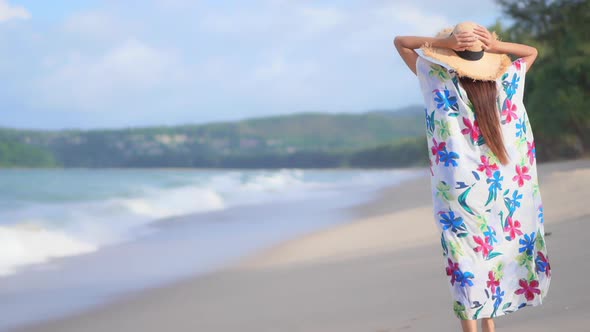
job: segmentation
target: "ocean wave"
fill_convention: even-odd
[[[0,226],[0,275],[7,275],[15,273],[17,268],[24,265],[47,262],[49,259],[87,253],[97,250],[97,246],[91,243],[87,243],[74,238],[63,232],[59,231],[48,230],[38,223],[30,222],[8,226]]]
[[[18,205],[10,195],[0,197],[0,202],[7,206],[19,206],[14,209],[0,207],[0,275],[12,273],[24,265],[46,262],[52,258],[92,252],[106,245],[132,240],[152,231],[146,226],[155,221],[175,216],[225,209],[239,205],[264,204],[276,201],[311,199],[357,188],[363,185],[379,185],[409,176],[408,172],[398,171],[370,172],[362,171],[310,171],[299,169],[237,171],[146,171],[131,173],[127,170],[105,174],[100,171],[89,171],[87,178],[77,174],[70,180],[67,172],[60,173],[61,179],[55,179],[55,174],[47,173],[48,182],[43,183],[44,176],[37,174],[40,192],[19,192]],[[83,193],[84,199],[79,199],[73,192]],[[65,197],[60,201],[55,201],[55,197]],[[49,195],[52,199],[44,200]]]

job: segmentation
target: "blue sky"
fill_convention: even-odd
[[[406,67],[391,42],[396,35],[433,35],[441,28],[469,19],[489,26],[502,15],[494,0],[477,1],[457,0],[452,3],[429,0],[403,1],[370,0],[342,1],[268,0],[253,1],[157,0],[30,1],[0,0],[0,95],[0,126],[50,129],[73,128],[114,128],[237,120],[252,117],[308,111],[343,112],[361,112],[374,109],[390,109],[422,103],[416,78]]]

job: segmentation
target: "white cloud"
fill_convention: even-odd
[[[482,10],[479,18],[472,7],[491,8],[488,0],[481,2],[461,0],[452,8],[434,0],[408,2],[385,0],[335,2],[304,0],[261,0],[228,4],[186,0],[149,0],[136,7],[128,2],[108,0],[91,6],[78,6],[80,12],[73,13],[62,7],[64,21],[42,20],[31,26],[18,25],[5,38],[11,38],[4,49],[5,61],[0,64],[0,73],[13,79],[0,88],[3,109],[15,109],[10,103],[47,114],[47,118],[60,114],[86,119],[104,118],[104,124],[122,124],[126,121],[212,120],[221,116],[234,117],[238,108],[241,118],[263,113],[293,112],[307,109],[324,110],[359,110],[383,107],[394,107],[420,102],[419,90],[407,84],[414,78],[396,52],[392,42],[396,34],[433,35],[440,29],[465,19],[483,20],[481,24],[490,23],[498,11]],[[0,0],[0,17],[6,13],[7,0]],[[57,124],[63,120],[50,120]]]
[[[61,38],[69,40],[78,46],[86,46],[92,48],[98,49],[102,47],[124,42],[126,40],[136,38],[144,32],[144,22],[131,17],[123,17],[115,13],[104,10],[97,9],[73,13],[66,18],[60,27]]]
[[[252,78],[254,82],[271,82],[271,84],[283,84],[297,81],[301,82],[310,77],[317,72],[317,67],[312,61],[303,61],[299,62],[293,61],[288,61],[283,54],[274,54],[267,61],[256,66],[252,72],[251,78]]]
[[[183,9],[192,7],[199,3],[199,1],[193,0],[154,0],[154,4],[159,8],[168,9]]]
[[[286,67],[285,61],[283,57],[276,57],[268,63],[258,66],[253,72],[253,77],[258,80],[270,80],[275,79],[285,74],[287,68]]]
[[[434,36],[437,31],[453,24],[445,15],[440,14],[435,11],[427,11],[411,4],[395,2],[396,3],[388,3],[377,6],[371,7],[355,15],[356,18],[354,28],[349,30],[349,34],[345,35],[340,38],[343,50],[355,54],[384,54],[391,55],[393,37],[397,35],[411,35]]]
[[[55,64],[52,71],[37,83],[44,101],[54,106],[94,111],[121,102],[150,93],[159,86],[174,84],[174,80],[179,78],[180,73],[179,69],[180,63],[174,53],[154,48],[137,40],[129,40],[124,43],[105,52],[98,56],[89,56],[76,51],[70,53],[62,63]]]
[[[215,32],[241,34],[254,33],[266,35],[275,34],[309,35],[333,29],[345,23],[349,16],[347,12],[336,7],[316,6],[295,2],[286,2],[282,3],[268,2],[268,4],[256,10],[248,9],[235,9],[231,11],[224,11],[210,12],[204,15],[200,21],[201,26],[207,30]]]
[[[417,35],[424,35],[433,36],[439,30],[445,27],[455,25],[446,16],[439,14],[434,10],[430,12],[424,10],[421,6],[413,5],[406,3],[395,3],[376,9],[375,13],[377,18],[386,21],[394,22],[398,29],[402,29]]]
[[[303,19],[301,23],[302,27],[311,32],[318,32],[323,30],[327,30],[338,27],[340,25],[345,23],[349,16],[342,10],[336,8],[324,7],[318,7],[306,6],[304,7],[298,8],[300,15]]]
[[[305,105],[305,107],[313,107],[317,106],[317,98],[323,94],[323,88],[312,83],[312,77],[313,70],[307,70],[314,67],[312,64],[303,63],[295,65],[293,68],[303,67],[303,72],[298,72],[298,76],[284,77],[270,81],[264,82],[266,84],[258,84],[255,90],[250,88],[247,90],[250,94],[259,93],[250,98],[263,106],[262,109],[270,109],[275,112],[282,111],[301,111],[300,105]],[[264,90],[264,95],[259,92]]]
[[[30,19],[31,15],[29,11],[27,11],[24,7],[11,5],[7,0],[0,0],[0,22],[7,21],[13,19]]]
[[[88,36],[102,37],[106,35],[111,35],[120,30],[112,17],[106,13],[100,12],[83,12],[74,14],[67,18],[67,19],[63,25],[65,31],[71,33]]]
[[[243,41],[240,48],[251,51],[249,60],[240,63],[240,59],[229,57],[227,61],[233,61],[234,74],[226,77],[226,85],[244,95],[251,95],[250,99],[277,105],[308,105],[305,107],[330,109],[365,102],[362,96],[371,95],[367,82],[377,85],[397,85],[394,78],[397,72],[406,74],[403,62],[395,56],[392,41],[397,34],[434,35],[439,29],[453,24],[448,17],[434,8],[430,10],[419,9],[419,4],[405,3],[397,1],[384,1],[359,4],[352,6],[329,6],[308,1],[272,0],[254,10],[250,8],[225,10],[207,14],[201,23],[207,31],[230,35]],[[403,87],[399,87],[400,97],[406,96],[409,92]],[[382,96],[380,102],[390,97]]]
[[[254,12],[242,12],[226,12],[208,13],[201,18],[200,23],[201,27],[208,31],[224,33],[237,33],[242,34],[248,32],[255,32],[264,31],[270,29],[275,25],[280,23],[280,21],[276,21],[274,17],[269,17],[260,13]]]

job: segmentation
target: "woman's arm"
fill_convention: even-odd
[[[537,49],[528,45],[509,42],[505,42],[494,39],[486,28],[478,25],[474,30],[475,33],[484,44],[484,48],[487,52],[494,53],[500,53],[511,54],[523,58],[523,60],[526,64],[525,70],[528,71],[533,64],[537,57],[538,53]]]
[[[396,36],[394,39],[394,44],[400,55],[406,64],[415,75],[416,73],[416,62],[418,55],[414,50],[421,47],[424,43],[428,43],[434,47],[441,47],[454,49],[458,51],[463,50],[471,46],[475,41],[477,37],[471,33],[464,32],[456,35],[452,35],[448,37],[431,37],[409,36]]]

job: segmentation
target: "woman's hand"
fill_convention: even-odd
[[[477,40],[477,36],[471,32],[463,32],[456,35],[453,34],[447,37],[433,37],[411,36],[396,36],[394,39],[394,44],[400,55],[404,61],[413,73],[416,74],[416,63],[418,56],[415,50],[426,44],[435,47],[439,47],[453,49],[457,51],[462,51],[474,45]]]
[[[474,27],[474,32],[477,37],[483,44],[484,51],[490,52],[494,52],[496,45],[497,40],[493,38],[491,34],[485,27],[478,25],[476,25],[475,29]]]
[[[477,40],[477,36],[473,33],[468,32],[464,31],[457,34],[453,34],[446,38],[446,43],[447,47],[456,51],[463,51],[473,46]]]

